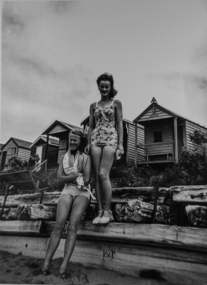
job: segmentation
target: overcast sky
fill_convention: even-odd
[[[101,73],[108,72],[113,74],[115,82],[115,87],[118,91],[117,99],[121,100],[123,107],[124,118],[132,121],[148,106],[154,96],[158,104],[207,127],[207,2],[203,0],[111,0],[97,1],[86,0],[84,1],[2,1],[2,50],[1,111],[2,117],[0,142],[4,143],[11,137],[22,139],[32,142],[56,120],[58,120],[80,126],[80,122],[88,116],[90,103],[100,100],[100,95],[97,88],[96,79]]]

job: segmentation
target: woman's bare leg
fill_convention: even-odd
[[[100,167],[100,171],[99,175],[101,183],[102,190],[104,194],[105,198],[105,210],[107,211],[111,209],[111,201],[112,193],[111,184],[109,176],[110,171],[114,161],[115,155],[116,150],[113,147],[109,146],[105,146],[103,149],[103,150]]]
[[[74,201],[72,206],[71,215],[70,213],[69,223],[65,245],[64,253],[64,257],[60,270],[60,274],[66,272],[67,266],[74,249],[76,241],[77,232],[78,226],[84,213],[87,209],[90,203],[90,201],[87,197],[81,196],[77,196]]]
[[[49,269],[52,258],[59,244],[62,232],[64,228],[71,206],[73,202],[73,198],[69,195],[68,194],[64,194],[60,196],[57,207],[56,217],[56,221],[48,246],[45,258],[43,264],[42,271],[47,270]]]
[[[100,147],[93,147],[95,146],[91,147],[91,153],[92,161],[94,169],[95,175],[95,187],[96,195],[98,206],[99,211],[103,210],[103,193],[101,187],[99,174],[100,170],[100,166],[102,154],[102,148]]]

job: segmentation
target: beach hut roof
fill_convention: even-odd
[[[59,139],[55,137],[49,137],[49,142],[48,142],[50,145],[57,146],[59,145]],[[45,142],[47,142],[47,138],[46,135],[41,135],[31,144],[30,148],[34,146],[38,141],[43,140]]]
[[[202,126],[194,121],[188,119],[162,106],[158,104],[155,98],[153,97],[151,101],[151,104],[138,116],[132,121],[135,123],[143,123],[139,121],[149,110],[153,108],[153,106],[155,106],[160,109],[160,110],[173,117],[176,117],[182,120],[188,121],[194,124],[206,129],[207,131],[207,128],[204,126]],[[150,118],[149,119],[150,121]]]
[[[43,135],[48,134],[56,125],[60,125],[66,129],[67,130],[77,129],[82,131],[82,128],[75,126],[71,124],[67,123],[57,120],[53,123],[51,123],[53,124],[49,126],[42,134]]]
[[[30,149],[30,147],[32,143],[27,141],[11,137],[3,146],[1,149],[3,149],[12,139],[14,143],[19,147],[26,149]]]

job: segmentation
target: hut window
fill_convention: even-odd
[[[162,131],[157,131],[159,132],[154,132],[154,142],[162,142]]]
[[[16,148],[14,147],[12,147],[8,149],[8,154],[12,155],[15,154],[16,154]]]

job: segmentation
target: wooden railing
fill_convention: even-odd
[[[144,155],[146,159],[146,161],[149,161],[149,157],[154,156],[162,155],[166,155],[168,161],[170,160],[174,160],[175,158],[174,143],[176,142],[172,141],[166,141],[164,142],[157,142],[145,144],[138,144],[137,146],[138,150],[139,148],[144,150]],[[159,158],[158,160],[160,160]]]

